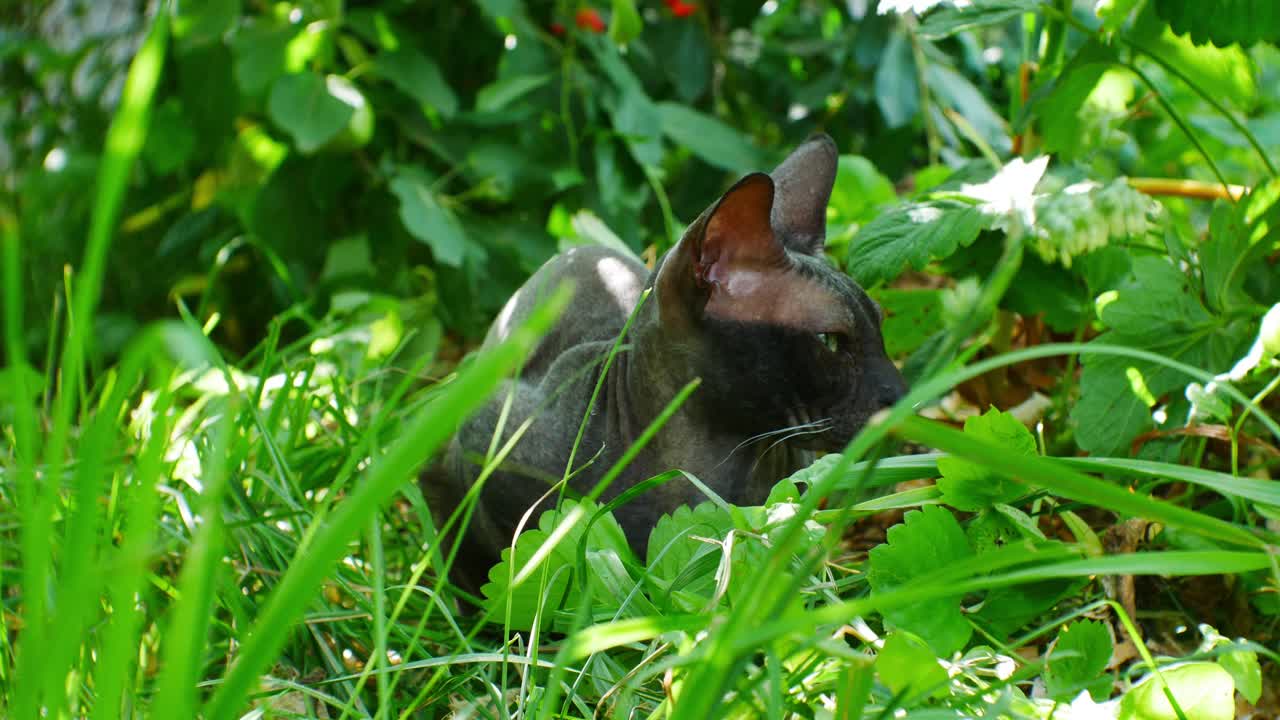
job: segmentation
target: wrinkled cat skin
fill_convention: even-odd
[[[453,511],[477,476],[508,393],[512,396],[502,442],[529,417],[534,418],[502,468],[487,479],[454,568],[455,579],[475,589],[510,541],[521,516],[562,476],[604,359],[645,287],[653,288],[629,331],[627,350],[616,357],[583,434],[570,484],[576,493],[588,491],[688,381],[701,377],[702,384],[607,491],[605,501],[645,479],[671,469],[685,469],[732,504],[760,504],[776,481],[811,462],[813,450],[841,450],[876,411],[895,403],[905,392],[904,381],[884,352],[879,309],[849,277],[823,259],[826,208],[836,173],[837,151],[831,138],[820,134],[803,143],[770,175],[756,173],[743,178],[691,224],[678,244],[660,259],[652,273],[631,257],[603,247],[579,246],[551,259],[512,297],[491,328],[484,346],[496,344],[563,280],[575,283],[575,296],[555,327],[539,344],[516,379],[459,428],[441,465],[424,475],[423,487],[432,507],[442,517]],[[614,511],[632,546],[642,554],[650,529],[662,514],[705,499],[692,484],[678,477]],[[553,506],[554,494],[529,517]]]

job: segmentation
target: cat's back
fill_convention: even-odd
[[[574,295],[555,327],[546,335],[527,361],[525,367],[526,375],[538,372],[569,348],[589,342],[611,341],[618,335],[647,282],[649,273],[646,267],[631,255],[602,246],[591,245],[571,248],[549,259],[508,301],[490,327],[484,343],[486,347],[504,341],[512,330],[520,326],[532,311],[566,281],[573,282]]]

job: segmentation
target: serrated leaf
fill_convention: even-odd
[[[709,598],[715,586],[714,571],[723,552],[719,546],[706,540],[722,540],[734,527],[732,518],[718,506],[708,502],[691,509],[683,505],[669,515],[662,516],[651,531],[647,548],[647,565],[652,576],[673,586],[671,590],[691,593]],[[696,566],[697,572],[688,571]]]
[[[882,683],[896,695],[904,694],[908,697],[917,697],[925,692],[938,697],[946,695],[948,678],[947,672],[939,663],[933,652],[925,641],[910,632],[899,630],[888,635],[881,650],[877,653],[874,667]]]
[[[872,549],[869,554],[868,580],[874,595],[910,585],[914,579],[951,566],[973,554],[963,530],[949,511],[937,506],[931,506],[905,514],[903,523],[890,528],[887,533],[887,542]],[[945,656],[965,646],[973,630],[964,618],[960,606],[961,595],[915,603],[910,606],[884,611],[884,617],[900,628],[913,632],[926,640],[937,655]]]
[[[1094,699],[1100,701],[1108,698],[1113,679],[1105,673],[1113,651],[1113,642],[1106,626],[1099,622],[1085,620],[1062,627],[1048,656],[1044,677],[1047,691],[1050,697],[1060,701],[1067,701],[1086,688]]]
[[[547,561],[548,582],[544,588],[538,579],[524,583],[513,590],[509,586],[513,566],[517,570],[530,563],[538,549],[547,539],[547,533],[537,530],[521,533],[517,541],[514,554],[510,548],[503,548],[499,563],[489,570],[489,582],[482,586],[481,593],[486,600],[486,606],[496,619],[505,620],[508,598],[510,603],[510,625],[511,629],[530,630],[536,616],[559,609],[565,600],[571,579],[572,562],[557,554]]]
[[[760,169],[766,165],[759,150],[738,130],[713,117],[677,103],[663,102],[656,105],[663,133],[678,146],[685,147],[710,164],[734,172],[747,172]]]
[[[944,502],[959,510],[978,511],[999,503],[1009,503],[1026,493],[1027,487],[1022,483],[989,471],[982,465],[958,458],[948,456],[939,458],[937,465],[941,476],[937,483],[941,491]],[[1008,453],[1022,455],[1035,455],[1037,450],[1034,437],[1026,427],[1012,415],[991,407],[984,415],[967,417],[964,427],[965,434],[1000,445]]]
[[[388,186],[400,201],[400,217],[406,229],[417,239],[427,244],[438,262],[455,267],[461,266],[466,249],[466,237],[464,231],[451,210],[441,205],[435,197],[427,177],[415,168],[402,167]]]
[[[420,104],[434,108],[442,117],[449,118],[458,111],[458,98],[443,76],[437,64],[415,48],[402,47],[394,51],[381,54],[377,57],[375,66],[379,75]]]
[[[1182,72],[1202,89],[1242,110],[1249,111],[1257,104],[1258,90],[1252,62],[1246,52],[1238,46],[1218,47],[1207,45],[1196,45],[1189,39],[1175,35],[1169,28],[1165,28],[1154,12],[1149,9],[1140,14],[1138,20],[1127,34],[1130,41]],[[1203,6],[1215,8],[1208,13],[1220,21],[1234,14],[1231,10],[1223,11],[1227,6],[1220,2],[1206,3],[1199,0],[1189,0]],[[1280,11],[1276,11],[1277,22],[1280,22]],[[1238,0],[1237,5],[1251,0]]]
[[[1234,684],[1230,674],[1217,664],[1208,662],[1193,662],[1173,667],[1162,668],[1161,672],[1179,706],[1183,717],[1198,720],[1230,720],[1235,717]],[[1130,690],[1121,700],[1117,720],[1176,720],[1181,716],[1173,707],[1158,681],[1150,676],[1146,681]]]
[[[1244,47],[1248,47],[1259,41],[1280,42],[1280,8],[1274,0],[1236,0],[1230,3],[1199,0],[1154,0],[1154,11],[1172,27],[1177,34],[1189,34],[1192,41],[1197,44],[1209,42],[1221,47],[1237,43]]]
[[[273,85],[268,102],[268,112],[273,122],[290,134],[299,150],[304,153],[312,153],[341,132],[356,113],[356,107],[335,94],[326,78],[312,71],[283,76]]]
[[[572,610],[580,599],[569,591],[578,548],[585,543],[589,553],[596,552],[594,568],[609,575],[598,584],[597,599],[606,602],[628,585],[621,568],[622,558],[633,558],[621,528],[610,513],[606,513],[587,528],[585,520],[579,522],[562,537],[543,562],[528,578],[513,589],[510,580],[527,571],[536,554],[553,535],[560,523],[581,505],[581,517],[591,518],[599,507],[588,501],[565,500],[559,509],[547,510],[540,515],[537,528],[523,533],[517,538],[514,555],[509,547],[502,550],[501,561],[489,570],[489,581],[480,589],[495,620],[504,618],[509,597],[511,610],[511,628],[528,630],[540,609],[544,613],[558,609],[562,605]],[[540,581],[544,569],[549,582],[544,588]]]
[[[851,241],[847,264],[848,272],[865,288],[896,278],[908,264],[922,270],[929,261],[950,256],[958,247],[971,245],[990,220],[979,208],[958,201],[939,200],[920,203],[909,203],[887,211],[863,227]]]

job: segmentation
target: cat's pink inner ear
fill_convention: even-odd
[[[741,180],[725,194],[707,221],[695,271],[701,284],[728,286],[735,271],[746,270],[757,272],[766,268],[786,265],[786,251],[774,234],[770,221],[774,192],[774,181],[765,173],[754,173]]]

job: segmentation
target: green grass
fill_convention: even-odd
[[[1122,696],[1147,672],[1182,717],[1202,686],[1159,669],[1188,659],[1232,668],[1237,688],[1274,652],[1244,641],[1206,645],[1172,658],[1151,650],[1124,606],[1108,597],[1100,578],[1118,576],[1197,577],[1230,573],[1261,595],[1280,588],[1275,534],[1257,519],[1280,503],[1272,482],[1198,468],[1139,460],[1019,455],[979,437],[912,416],[912,408],[995,366],[1084,350],[1084,345],[1044,345],[938,374],[808,479],[807,493],[770,502],[783,520],[718,503],[731,529],[700,544],[695,564],[714,593],[696,594],[697,573],[672,580],[605,547],[582,544],[570,564],[551,560],[554,544],[604,516],[567,512],[532,564],[506,566],[509,582],[524,581],[543,595],[560,573],[573,573],[576,607],[539,606],[531,629],[512,628],[510,602],[497,613],[461,614],[440,572],[453,550],[436,546],[431,514],[414,480],[463,417],[485,400],[514,369],[566,302],[559,293],[511,338],[436,385],[418,382],[426,358],[368,357],[363,344],[342,339],[350,321],[335,316],[315,321],[305,339],[279,347],[280,325],[250,358],[230,365],[207,338],[213,326],[190,314],[152,326],[112,366],[89,372],[95,309],[129,171],[145,136],[151,96],[165,59],[167,14],[161,12],[135,59],[106,145],[85,259],[70,279],[59,356],[42,376],[23,355],[22,239],[10,214],[2,212],[6,388],[0,452],[0,588],[6,632],[0,634],[0,714],[9,717],[240,717],[255,707],[272,717],[436,717],[463,707],[475,717],[807,717],[819,712],[856,720],[910,710],[913,717],[1049,717],[1054,705],[1029,701],[1026,690],[1062,661],[1051,653],[1021,654],[1083,617],[1110,617],[1140,655],[1120,671],[1111,693]],[[1026,537],[916,575],[896,588],[872,590],[866,556],[836,542],[854,521],[888,510],[939,506],[937,488],[909,489],[843,507],[821,508],[828,496],[938,474],[937,456],[880,458],[890,434],[973,461],[1025,484],[1027,512],[1065,522],[1071,541],[1038,543]],[[980,637],[963,652],[926,653],[923,666],[947,670],[934,685],[896,687],[887,637],[898,636],[885,614],[949,598],[990,598],[1003,587],[1030,595],[1048,585],[1064,592],[1010,633],[994,633],[968,602],[965,620]],[[1082,514],[1157,521],[1171,539],[1156,549],[1109,555]],[[1204,382],[1210,374],[1132,349],[1090,344],[1087,350],[1159,362]],[[1228,389],[1278,439],[1280,428],[1255,401]],[[1169,481],[1210,491],[1163,498],[1150,490]],[[815,542],[812,520],[828,529]]]

